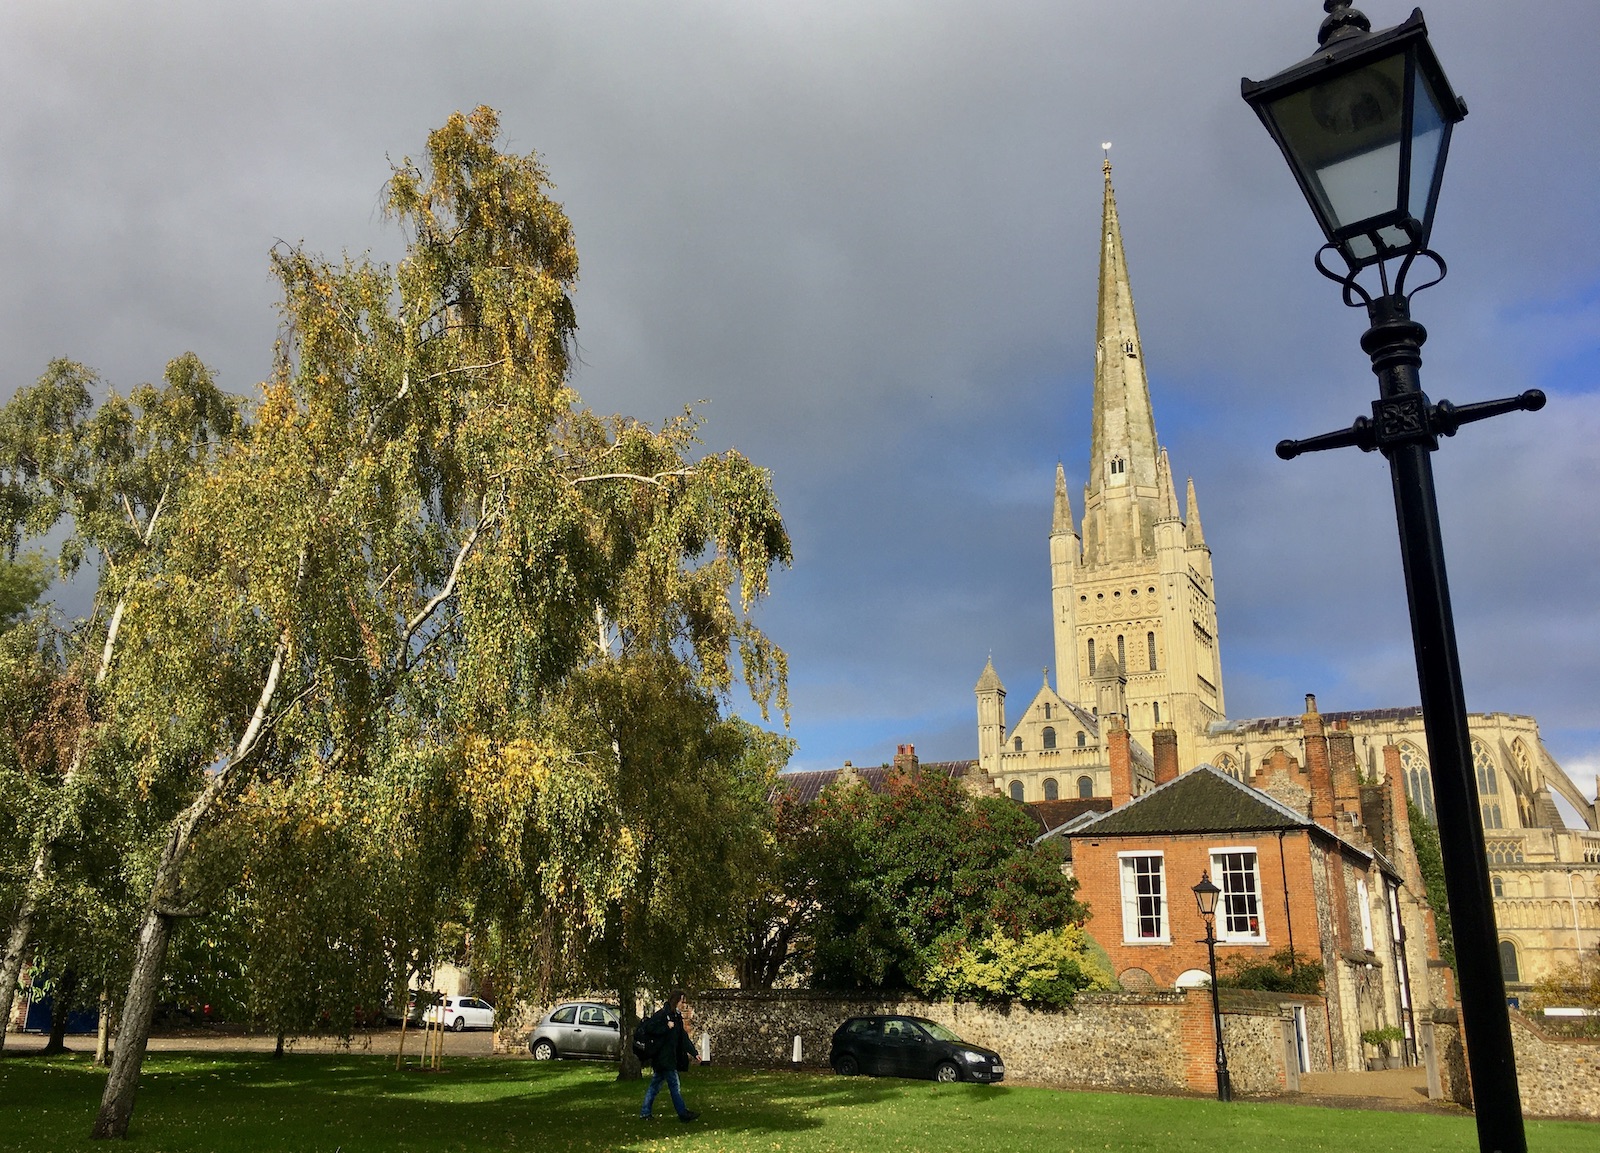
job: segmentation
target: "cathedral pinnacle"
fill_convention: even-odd
[[[1158,521],[1175,521],[1180,519],[1174,484],[1167,452],[1164,447],[1159,451],[1157,463],[1158,509]]]
[[[1052,534],[1076,534],[1070,500],[1067,491],[1063,465],[1058,461],[1056,476],[1056,482],[1052,528]]]
[[[1189,478],[1187,484],[1186,537],[1186,543],[1191,547],[1203,546],[1205,543],[1193,478]]]

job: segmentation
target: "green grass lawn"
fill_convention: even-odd
[[[255,1054],[152,1054],[148,1060],[128,1147],[172,1153],[258,1150],[303,1153],[484,1150],[589,1151],[611,1150],[868,1151],[1091,1151],[1349,1153],[1464,1151],[1477,1148],[1469,1117],[1398,1113],[1071,1092],[1014,1086],[991,1087],[698,1068],[684,1078],[689,1105],[704,1112],[700,1122],[680,1124],[664,1095],[650,1124],[636,1118],[644,1084],[620,1084],[601,1066],[488,1059],[454,1059],[442,1073],[396,1072],[384,1057],[292,1055],[280,1060]],[[0,1150],[106,1149],[87,1137],[105,1075],[82,1058],[11,1057],[0,1060]],[[1535,1153],[1600,1153],[1600,1124],[1531,1121],[1528,1142]]]

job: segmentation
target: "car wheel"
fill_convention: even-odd
[[[935,1070],[934,1079],[939,1082],[948,1083],[961,1081],[960,1068],[954,1062],[944,1061],[939,1064]]]
[[[557,1055],[556,1050],[552,1042],[547,1039],[541,1039],[532,1045],[531,1052],[533,1059],[541,1061],[549,1061],[555,1059]]]
[[[839,1056],[835,1064],[835,1069],[838,1074],[844,1076],[854,1076],[859,1074],[860,1066],[856,1056],[849,1054]]]
[[[457,1016],[452,1023],[452,1030],[458,1033],[465,1030],[465,1023],[464,1018]]]

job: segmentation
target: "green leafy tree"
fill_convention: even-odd
[[[736,453],[699,454],[688,419],[656,428],[581,412],[566,384],[574,319],[568,292],[578,269],[569,226],[536,159],[499,152],[495,113],[482,108],[430,134],[425,164],[396,167],[385,205],[407,234],[406,254],[394,269],[354,258],[333,262],[287,246],[273,254],[286,318],[278,362],[248,423],[238,420],[148,507],[139,564],[120,563],[97,686],[125,773],[176,802],[147,875],[120,1035],[93,1134],[125,1136],[168,946],[176,924],[215,905],[215,888],[194,851],[248,785],[320,772],[370,778],[407,747],[463,773],[534,741],[529,773],[548,772],[551,785],[513,803],[538,810],[558,833],[594,822],[611,840],[565,846],[548,873],[570,886],[529,891],[576,912],[593,940],[630,855],[627,827],[600,821],[607,758],[627,766],[631,754],[592,740],[567,679],[593,662],[595,610],[609,621],[620,658],[650,653],[682,670],[694,692],[717,694],[741,678],[762,701],[783,699],[783,656],[750,622],[748,610],[789,548],[767,474]],[[102,476],[66,514],[81,527],[114,503]],[[569,735],[544,720],[557,698],[568,702]]]
[[[819,824],[819,806],[798,800],[792,792],[780,786],[773,791],[765,834],[750,841],[748,858],[735,874],[738,902],[724,951],[742,989],[770,989],[782,976],[800,977],[813,923],[820,909],[819,895],[823,877],[829,867],[829,842]],[[785,740],[776,752],[787,762],[791,745]]]
[[[31,610],[50,584],[48,564],[40,554],[29,554],[16,561],[0,556],[0,630],[8,629],[25,613]]]
[[[774,770],[770,757],[751,751],[752,726],[723,719],[716,694],[697,680],[690,665],[668,653],[645,650],[603,657],[572,676],[543,719],[543,741],[508,745],[479,766],[473,792],[495,821],[484,842],[495,850],[485,858],[508,873],[475,881],[477,919],[500,948],[495,987],[510,994],[599,986],[614,990],[622,1010],[624,1035],[632,1034],[638,993],[701,981],[710,974],[737,907],[737,890],[730,880],[765,831]],[[638,1062],[626,1050],[618,1075],[638,1076]]]
[[[822,988],[923,989],[931,967],[997,931],[1013,939],[1085,922],[1089,910],[1075,899],[1076,882],[1062,875],[1060,850],[1049,843],[1033,846],[1034,827],[1020,808],[1000,797],[974,797],[943,775],[921,774],[875,794],[862,787],[825,796],[819,823],[826,843],[809,955],[812,985]]]
[[[128,790],[125,758],[91,756],[102,739],[109,681],[125,638],[123,627],[133,588],[160,568],[168,526],[189,482],[241,428],[236,403],[222,394],[198,359],[188,354],[169,363],[162,386],[141,385],[125,398],[112,391],[97,407],[92,395],[103,387],[91,371],[69,360],[54,360],[37,383],[18,392],[0,411],[0,544],[13,551],[23,537],[37,538],[65,525],[58,563],[70,577],[89,559],[96,590],[92,615],[75,626],[68,637],[40,643],[53,649],[59,666],[51,726],[58,752],[49,774],[55,787],[31,795],[25,840],[29,866],[13,905],[0,972],[0,1022],[8,1020],[22,961],[33,933],[42,895],[50,885],[59,846],[84,826],[83,802],[108,788]],[[114,785],[84,780],[97,772],[122,776]],[[67,715],[74,721],[70,735],[57,722]],[[42,574],[21,577],[23,591]]]

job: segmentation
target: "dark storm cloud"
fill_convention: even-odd
[[[1381,459],[1352,453],[1281,464],[1273,442],[1342,426],[1367,408],[1374,386],[1356,344],[1362,322],[1310,268],[1315,229],[1274,149],[1236,93],[1239,75],[1265,76],[1310,51],[1321,5],[1257,1],[1197,9],[1193,3],[587,3],[111,6],[13,8],[0,47],[1,334],[10,357],[1,395],[34,378],[51,355],[75,355],[126,388],[192,347],[244,393],[267,371],[276,322],[265,254],[277,239],[391,255],[399,242],[378,211],[386,171],[454,108],[498,107],[509,146],[542,152],[579,234],[580,391],[594,407],[660,418],[702,398],[708,446],[734,444],[774,470],[798,554],[761,618],[792,655],[796,732],[805,764],[877,761],[906,739],[930,757],[972,754],[972,684],[991,650],[1014,699],[1030,697],[1051,654],[1045,537],[1055,461],[1063,460],[1077,504],[1087,452],[1101,140],[1109,138],[1160,433],[1179,475],[1194,475],[1216,561],[1231,715],[1292,712],[1306,690],[1336,709],[1416,700],[1387,477]],[[1456,136],[1435,240],[1453,273],[1416,305],[1431,334],[1423,377],[1431,393],[1464,402],[1544,386],[1551,407],[1464,430],[1437,458],[1471,707],[1533,712],[1572,764],[1595,761],[1600,727],[1589,692],[1600,625],[1600,488],[1592,448],[1600,426],[1600,237],[1590,221],[1600,170],[1600,92],[1591,6],[1571,1],[1517,10],[1476,0],[1432,10],[1434,43],[1473,112]],[[1366,5],[1380,26],[1407,11]]]

